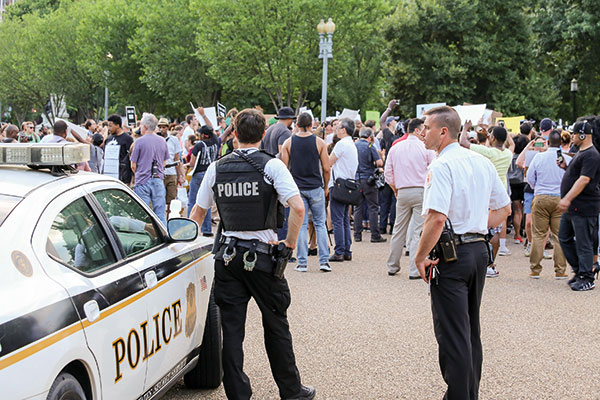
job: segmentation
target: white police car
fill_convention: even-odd
[[[221,338],[219,314],[210,293],[214,274],[209,239],[197,237],[198,226],[192,221],[180,218],[169,220],[167,232],[156,216],[128,187],[110,177],[88,173],[65,173],[69,166],[89,158],[89,146],[77,144],[1,144],[0,152],[0,399],[149,399],[161,395],[183,375],[188,386],[195,388],[214,388],[220,386],[222,375],[220,352]]]

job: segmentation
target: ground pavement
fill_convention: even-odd
[[[289,266],[286,274],[292,293],[292,303],[288,313],[298,365],[303,382],[315,386],[318,399],[440,399],[446,389],[439,369],[427,285],[422,281],[408,281],[408,258],[403,256],[400,274],[393,277],[387,275],[386,260],[389,243],[370,244],[367,234],[366,241],[353,244],[353,262],[332,263],[332,273],[319,273],[317,257],[309,257],[309,272],[299,273]],[[486,280],[481,311],[484,360],[480,392],[480,399],[600,399],[600,335],[600,289],[580,293],[571,291],[565,280],[555,281],[552,260],[544,260],[540,280],[528,278],[529,264],[521,245],[509,244],[512,255],[498,258],[499,277]],[[245,345],[245,370],[251,381],[255,399],[278,399],[278,392],[271,375],[263,344],[262,329],[258,307],[251,301],[249,309]],[[218,390],[204,392],[187,390],[181,382],[168,392],[165,399],[174,400],[195,399],[226,399],[222,386]]]

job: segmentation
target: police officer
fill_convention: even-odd
[[[289,250],[295,248],[298,234],[304,217],[304,205],[292,176],[282,161],[258,150],[266,125],[264,115],[256,109],[245,109],[235,117],[235,134],[239,143],[239,149],[210,165],[200,187],[190,218],[200,224],[214,200],[217,205],[223,226],[223,233],[216,246],[214,295],[221,312],[223,335],[223,351],[224,387],[228,399],[249,399],[252,394],[249,379],[243,371],[243,345],[247,307],[250,297],[254,298],[262,314],[266,349],[273,375],[282,399],[312,399],[316,395],[313,387],[302,385],[296,365],[286,312],[290,302],[290,291],[286,280],[273,276],[275,265],[273,253],[278,244],[276,230],[283,222],[282,203],[290,206],[289,227],[286,239],[281,241]]]
[[[423,212],[425,222],[415,258],[415,262],[421,276],[430,286],[434,330],[439,347],[439,361],[443,377],[448,386],[444,399],[477,399],[481,374],[482,352],[480,333],[479,311],[489,256],[489,247],[485,237],[489,228],[497,226],[504,221],[510,212],[510,199],[491,162],[483,157],[460,147],[457,141],[461,123],[458,113],[450,107],[445,106],[432,109],[425,113],[424,135],[426,148],[438,152],[438,158],[429,165],[424,191]],[[456,261],[445,261],[444,254],[440,254],[438,259],[426,258],[442,236],[444,228],[452,224],[456,256]]]

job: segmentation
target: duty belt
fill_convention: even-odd
[[[233,237],[226,237],[220,241],[220,246],[227,246],[223,254],[223,260],[226,266],[236,257],[236,247],[241,248],[248,249],[243,255],[244,269],[248,271],[252,271],[256,265],[257,257],[256,252],[271,256],[273,253],[273,246],[256,240],[243,240]],[[264,271],[268,273],[272,271]]]
[[[455,233],[454,237],[455,245],[468,244],[470,243],[483,242],[487,240],[487,236],[482,234],[476,233],[468,233],[460,235]]]

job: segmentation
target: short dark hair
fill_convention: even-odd
[[[312,118],[310,114],[305,112],[299,115],[297,119],[297,126],[301,128],[307,128],[311,126],[312,124]]]
[[[186,115],[186,122],[189,124],[191,124],[191,122],[195,116],[195,114],[190,114]]]
[[[89,129],[91,125],[95,122],[93,119],[89,119],[85,121],[84,127],[87,129]]]
[[[507,134],[508,136],[507,130],[503,127],[499,126],[497,126],[493,128],[492,133],[495,138],[500,142],[503,143],[507,140]]]
[[[97,133],[92,136],[92,144],[95,146],[101,146],[104,141],[104,138],[102,134]]]
[[[202,137],[208,138],[212,137],[213,134],[214,136],[214,132],[212,128],[207,125],[203,125],[199,130],[200,135],[202,135]]]
[[[561,143],[561,132],[557,129],[553,129],[548,135],[548,143],[550,147],[560,147]]]
[[[59,120],[53,125],[54,135],[56,135],[61,136],[66,135],[67,129],[67,125],[65,121]]]
[[[521,134],[528,135],[529,135],[533,127],[531,123],[527,121],[527,122],[522,123],[520,126],[520,130]]]
[[[346,131],[347,135],[352,136],[355,130],[355,123],[349,118],[343,118],[339,120],[339,122],[342,128]]]
[[[217,124],[219,124],[223,121],[225,121],[225,118],[221,116],[218,116],[217,119]]]
[[[266,121],[263,113],[257,109],[247,108],[238,113],[235,117],[235,125],[238,141],[246,144],[257,143],[261,141],[266,127]]]
[[[116,125],[120,127],[122,127],[122,119],[120,115],[116,114],[113,114],[108,117],[107,121],[109,121]]]
[[[7,138],[8,137],[16,139],[18,134],[19,130],[17,126],[13,124],[8,124],[5,128],[4,132]]]
[[[450,133],[450,137],[457,140],[461,125],[461,121],[459,116],[457,112],[452,107],[446,106],[439,106],[441,107],[436,107],[429,110],[424,113],[425,116],[432,116],[437,126],[441,128],[446,127]]]
[[[417,129],[421,127],[424,123],[424,120],[420,118],[412,118],[408,123],[408,133],[412,133]]]
[[[369,120],[365,121],[364,125],[369,128],[375,128],[376,124],[376,121],[372,120]]]

